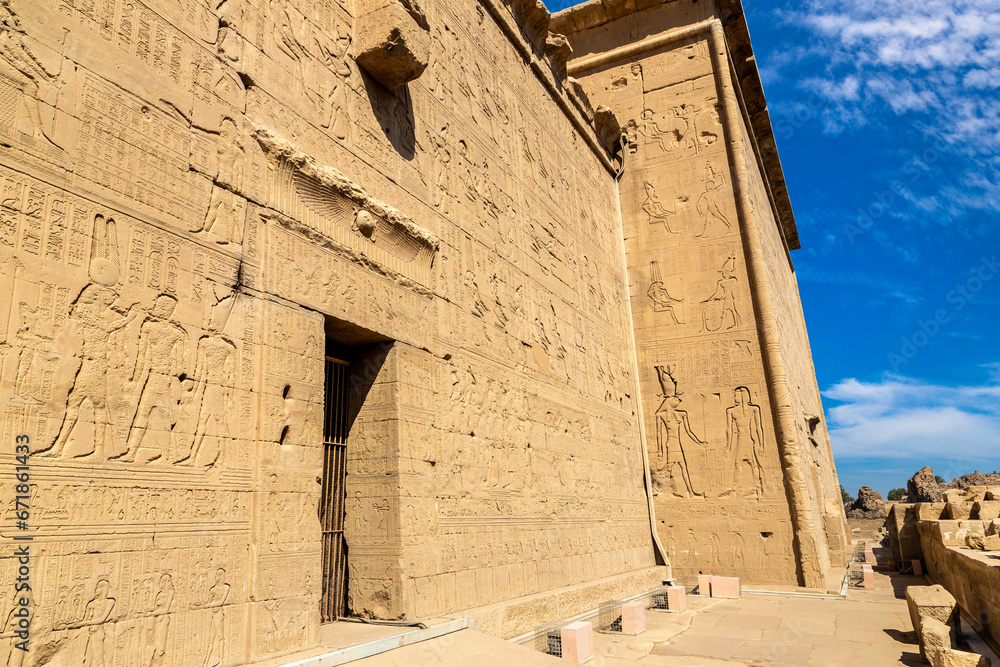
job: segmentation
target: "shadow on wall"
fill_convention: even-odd
[[[408,161],[415,157],[415,122],[412,99],[408,85],[403,85],[393,90],[388,90],[365,71],[360,70],[372,111],[385,136],[399,155]]]

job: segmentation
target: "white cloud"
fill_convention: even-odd
[[[782,15],[783,20],[812,32],[815,42],[786,58],[785,67],[801,67],[805,59],[820,58],[824,75],[800,81],[803,88],[834,104],[823,113],[834,119],[849,117],[859,100],[867,107],[880,103],[897,115],[915,112],[940,114],[944,136],[966,143],[974,152],[989,153],[1000,147],[996,98],[990,92],[1000,85],[997,64],[1000,59],[1000,0],[884,0],[875,4],[853,0],[805,0],[801,9]],[[826,131],[838,132],[848,127],[845,123],[826,121]]]
[[[852,378],[843,380],[823,392],[824,397],[840,404],[827,409],[829,433],[837,459],[887,458],[920,460],[934,458],[1000,463],[1000,364],[992,364],[993,383],[979,386],[951,387],[890,375],[881,382],[865,383]]]

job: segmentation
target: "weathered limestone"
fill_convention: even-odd
[[[937,651],[953,649],[953,631],[951,627],[937,619],[929,616],[923,616],[921,620],[919,635],[920,655],[933,664]]]
[[[906,590],[906,596],[910,618],[914,629],[920,637],[921,634],[922,621],[924,617],[932,618],[953,628],[956,620],[956,600],[942,585],[933,585],[931,586],[909,586]]]
[[[990,667],[990,660],[978,654],[965,652],[956,650],[950,648],[946,648],[935,652],[931,661],[932,667]]]
[[[359,66],[390,90],[417,79],[427,67],[430,51],[431,36],[427,19],[416,0],[361,0],[358,23],[356,27],[355,60]]]

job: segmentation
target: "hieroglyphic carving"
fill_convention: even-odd
[[[676,497],[687,498],[704,494],[697,490],[691,478],[690,469],[684,443],[685,435],[696,446],[706,444],[693,433],[688,412],[680,408],[682,402],[676,381],[672,376],[670,367],[657,366],[656,369],[661,389],[662,402],[655,412],[656,426],[656,457],[657,469],[663,476],[663,482],[669,481],[672,487],[671,491]]]
[[[139,202],[158,212],[191,223],[201,215],[201,202],[207,199],[208,185],[189,169],[193,156],[208,155],[209,149],[204,140],[191,134],[185,126],[167,115],[150,107],[137,98],[93,76],[83,76],[80,127],[76,147],[82,161],[75,173],[77,179],[84,179],[109,190],[131,202]],[[208,171],[208,165],[198,165],[203,174]]]
[[[727,257],[719,271],[720,275],[714,293],[702,302],[702,323],[703,331],[711,332],[736,328],[743,322],[737,306],[736,290],[739,280],[735,275],[736,263],[736,255],[734,251]],[[719,324],[713,327],[717,316]]]

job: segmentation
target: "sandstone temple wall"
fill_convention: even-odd
[[[674,569],[683,576],[705,569],[761,582],[814,584],[835,558],[836,527],[820,507],[837,484],[821,423],[815,447],[783,426],[755,285],[765,272],[780,294],[778,353],[789,368],[794,423],[821,412],[791,270],[776,230],[795,227],[762,215],[763,240],[749,240],[737,189],[723,99],[725,36],[702,30],[717,8],[688,0],[659,4],[641,30],[698,29],[632,64],[599,69],[580,86],[565,76],[570,47],[540,3],[524,0],[238,0],[3,0],[0,9],[0,471],[0,575],[0,661],[24,665],[241,665],[292,653],[319,641],[321,596],[332,587],[326,540],[344,538],[345,613],[399,620],[469,612],[483,629],[506,638],[652,588]],[[14,612],[25,605],[31,612],[31,653],[17,654]],[[31,591],[24,605],[15,589],[22,546],[30,549]],[[619,184],[618,121],[586,100],[612,105],[624,127],[626,172]],[[342,452],[343,490],[330,496],[330,451]],[[609,37],[591,55],[647,36],[627,31]],[[25,487],[15,484],[21,442],[30,442]],[[781,191],[756,175],[756,207]],[[780,439],[798,438],[792,464]],[[744,128],[747,156],[761,143]],[[344,525],[320,525],[340,509]]]
[[[575,604],[596,606],[606,594],[631,595],[658,583],[638,427],[615,180],[591,126],[560,86],[557,56],[541,54],[531,20],[500,3],[424,2],[431,62],[420,79],[390,92],[353,60],[365,3],[297,0],[150,3],[133,0],[14,0],[1,6],[5,47],[0,59],[0,250],[2,317],[3,474],[13,474],[15,437],[31,439],[32,664],[240,665],[316,643],[322,578],[318,513],[323,465],[324,355],[328,340],[352,347],[352,427],[345,502],[349,611],[383,618],[426,617],[612,580]],[[14,484],[3,484],[2,617],[10,620],[14,602]],[[531,629],[506,623],[505,633]]]
[[[645,433],[656,496],[655,505],[659,535],[670,554],[674,572],[684,577],[707,571],[743,576],[745,580],[823,587],[826,572],[845,563],[846,525],[789,250],[799,247],[778,164],[769,127],[755,69],[742,71],[730,64],[750,49],[741,10],[735,3],[650,2],[646,3],[589,2],[556,15],[554,22],[575,47],[567,69],[595,104],[613,109],[625,131],[625,165],[621,196]],[[764,109],[764,122],[752,114]]]

